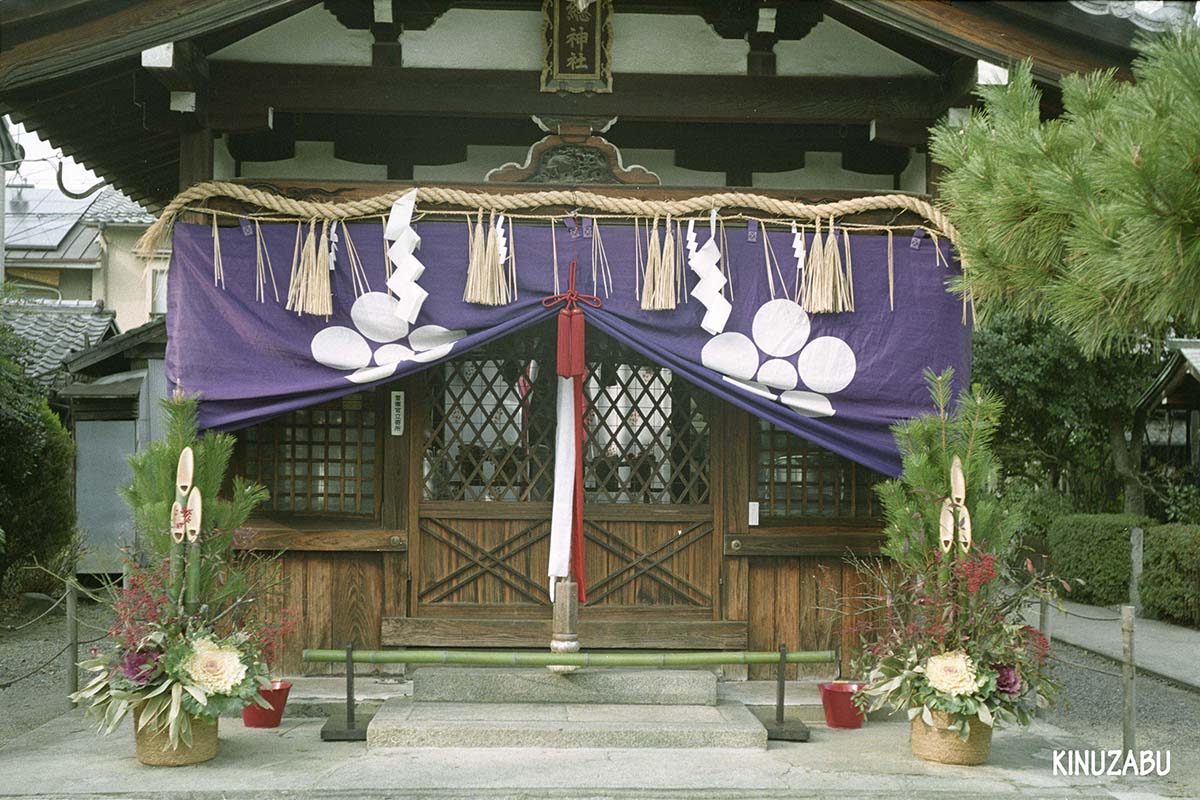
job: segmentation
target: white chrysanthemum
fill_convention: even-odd
[[[975,665],[966,653],[960,650],[929,657],[925,665],[925,672],[928,683],[935,690],[954,696],[972,693],[977,688],[977,679]]]
[[[193,648],[193,652],[184,663],[184,668],[195,684],[210,694],[228,694],[245,679],[246,667],[241,660],[240,653],[232,647],[221,647],[210,639],[205,638],[195,641]]]

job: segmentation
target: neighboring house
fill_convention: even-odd
[[[71,352],[84,350],[104,341],[117,334],[116,315],[110,310],[106,310],[102,302],[83,299],[57,300],[27,298],[0,302],[0,322],[9,325],[30,344],[31,351],[26,366],[26,371],[53,391],[65,383],[64,360]]]
[[[1137,410],[1146,415],[1149,453],[1161,463],[1187,470],[1188,477],[1194,480],[1198,478],[1197,470],[1200,465],[1200,339],[1169,339],[1166,344],[1172,352],[1158,376],[1139,401]]]
[[[79,527],[85,532],[85,553],[77,567],[79,573],[116,573],[122,570],[122,547],[130,542],[132,528],[130,512],[117,490],[131,478],[127,457],[164,433],[160,401],[168,394],[163,362],[166,339],[166,321],[161,317],[68,356],[64,365],[72,380],[57,393],[57,402],[66,409],[76,444],[76,507]]]
[[[154,217],[116,190],[108,187],[84,199],[72,199],[56,189],[36,188],[26,184],[10,184],[7,193],[5,272],[8,282],[28,296],[75,301],[98,301],[115,312],[118,329],[127,330],[149,321],[154,315],[165,313],[165,291],[166,257],[157,258],[148,265],[133,255],[133,246]]]

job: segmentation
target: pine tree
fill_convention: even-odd
[[[939,547],[940,538],[939,521],[944,500],[951,495],[950,470],[956,456],[961,461],[966,487],[965,503],[972,521],[974,546],[1005,561],[1014,546],[1013,536],[1019,520],[1006,516],[992,491],[1000,465],[991,448],[1003,409],[1000,400],[978,388],[961,392],[955,404],[952,397],[953,369],[941,373],[925,372],[936,411],[898,423],[892,428],[902,457],[902,477],[879,484],[876,488],[886,521],[884,554],[901,563],[923,564],[928,554]]]
[[[242,525],[257,506],[269,497],[266,488],[238,476],[234,477],[228,499],[220,497],[235,441],[231,435],[212,431],[199,435],[197,421],[197,401],[195,397],[175,396],[162,402],[167,422],[166,436],[129,457],[133,479],[120,491],[132,510],[140,555],[151,562],[167,558],[171,545],[170,512],[175,496],[176,469],[182,449],[191,446],[194,456],[193,485],[199,489],[203,501],[200,538],[202,542],[201,599],[213,609],[245,592],[246,577],[242,571],[225,569],[232,554],[234,532]]]
[[[934,160],[946,169],[938,184],[947,215],[959,230],[965,269],[957,288],[971,292],[983,320],[990,309],[1007,308],[1060,324],[1089,354],[1140,345],[1171,330],[1200,328],[1200,164],[1200,29],[1192,27],[1145,42],[1134,66],[1135,83],[1120,82],[1112,71],[1064,77],[1062,84],[1064,114],[1059,119],[1040,119],[1040,92],[1033,84],[1029,61],[1015,68],[1007,85],[981,87],[982,104],[962,127],[943,122],[932,131],[931,149]]]

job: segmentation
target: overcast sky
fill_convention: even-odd
[[[6,117],[4,121],[9,122],[9,129],[17,143],[25,148],[25,161],[19,168],[19,175],[14,173],[11,167],[7,167],[7,183],[12,184],[21,180],[40,188],[57,188],[55,173],[61,154],[58,149],[39,139],[35,133],[26,130],[23,125],[13,125]],[[76,192],[80,192],[92,186],[98,179],[91,171],[78,164],[72,159],[68,157],[62,159],[64,166],[64,182],[67,188]]]

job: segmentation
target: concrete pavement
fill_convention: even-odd
[[[1186,688],[1200,691],[1200,631],[1155,620],[1138,618],[1135,623],[1134,644],[1134,661],[1139,670],[1159,677]],[[1062,610],[1053,607],[1050,612],[1050,634],[1052,638],[1118,661],[1122,660],[1122,637],[1119,611],[1111,609],[1064,601]],[[1034,607],[1026,610],[1026,621],[1036,626],[1038,622],[1038,608]]]
[[[874,722],[855,732],[815,728],[810,744],[772,743],[767,750],[536,749],[394,748],[368,751],[363,743],[322,743],[319,738],[320,720],[290,718],[277,730],[244,729],[238,720],[221,720],[221,754],[208,764],[184,768],[147,768],[134,760],[131,723],[110,737],[98,737],[79,712],[69,713],[0,749],[0,796],[89,800],[96,798],[230,800],[333,798],[545,798],[581,800],[605,798],[737,799],[801,797],[912,799],[916,797],[991,798],[1116,798],[1138,800],[1191,795],[1165,778],[1121,778],[1053,775],[1053,750],[1085,747],[1058,728],[1039,722],[1030,731],[997,731],[991,761],[982,767],[951,767],[918,761],[910,754],[907,724]]]

